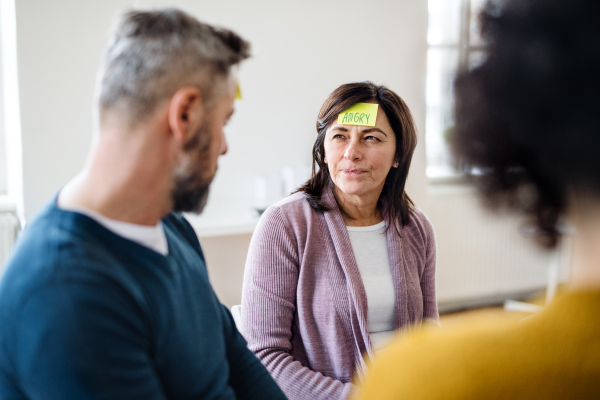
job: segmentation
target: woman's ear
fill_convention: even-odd
[[[392,165],[393,168],[397,168],[399,167],[399,163],[396,159]]]
[[[202,104],[201,92],[196,87],[183,87],[175,92],[170,101],[169,106],[169,110],[168,121],[171,132],[176,139],[184,143],[190,140],[190,136],[193,135],[200,125],[204,116]]]

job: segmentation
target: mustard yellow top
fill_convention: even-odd
[[[489,318],[470,321],[459,327],[448,330],[425,330],[411,337],[397,340],[377,358],[367,375],[358,399],[408,399],[412,400],[429,399],[459,400],[480,399],[600,399],[600,291],[589,292],[566,292],[557,297],[545,311],[524,320]]]

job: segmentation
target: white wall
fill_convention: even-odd
[[[533,237],[523,235],[526,218],[507,211],[492,214],[477,197],[475,188],[471,185],[461,184],[432,184],[428,192],[430,198],[428,215],[434,227],[437,241],[437,296],[440,308],[445,311],[474,305],[496,303],[508,298],[519,298],[526,297],[546,287],[549,282],[549,273],[552,265],[558,268],[558,280],[563,283],[569,280],[570,245],[564,242],[555,252],[549,252],[535,245]]]
[[[202,20],[234,29],[252,43],[254,57],[243,65],[240,76],[244,100],[237,105],[237,111],[228,128],[229,152],[221,161],[204,219],[231,220],[247,216],[252,204],[252,177],[257,174],[278,173],[283,165],[310,162],[312,144],[316,136],[315,119],[321,104],[332,90],[342,83],[367,79],[386,84],[402,96],[413,112],[421,135],[409,182],[409,193],[421,208],[426,208],[426,189],[424,145],[427,0],[385,1],[336,1],[308,0],[300,2],[277,0],[233,1],[192,1],[180,0],[175,2],[147,1],[146,6],[173,5],[184,9]],[[130,6],[132,1],[106,0],[99,2],[72,0],[51,1],[19,0],[16,5],[19,73],[23,146],[23,171],[25,214],[30,219],[54,193],[83,167],[92,136],[92,98],[95,76],[109,27],[116,13]]]
[[[92,97],[95,77],[108,26],[118,2],[58,1],[32,1],[16,1],[18,66],[19,74],[23,155],[23,192],[26,219],[30,219],[50,197],[82,168],[92,139]]]
[[[213,288],[221,302],[230,308],[234,305],[241,304],[241,295],[245,262],[252,234],[240,234],[215,237],[204,237],[200,238],[205,257],[210,280]]]

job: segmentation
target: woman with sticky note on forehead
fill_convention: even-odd
[[[363,377],[367,359],[372,359],[397,331],[417,329],[425,318],[438,322],[435,288],[435,240],[432,226],[426,216],[415,207],[405,191],[405,184],[417,139],[415,126],[409,109],[399,96],[386,87],[364,82],[343,85],[335,90],[322,106],[317,123],[318,134],[313,150],[313,177],[295,193],[266,210],[253,235],[246,265],[242,301],[242,331],[250,347],[267,367],[289,399],[345,399],[353,390],[352,377]]]

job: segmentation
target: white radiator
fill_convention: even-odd
[[[6,262],[9,257],[19,230],[19,222],[15,215],[11,213],[0,213],[0,276],[3,274]]]
[[[568,278],[569,253],[567,244],[561,246],[561,250],[549,252],[537,248],[531,238],[524,237],[521,233],[522,220],[510,214],[491,214],[482,207],[473,187],[447,184],[448,185],[430,185],[428,215],[434,226],[437,242],[437,293],[441,311],[498,302],[511,298],[519,298],[545,288],[548,282],[548,274],[551,263],[559,261],[559,281],[564,283]]]

